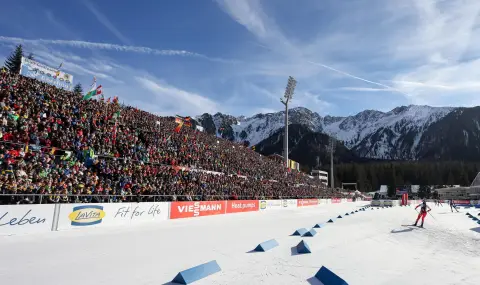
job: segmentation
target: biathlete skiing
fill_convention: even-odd
[[[451,198],[449,201],[450,209],[451,207],[451,211],[452,213],[454,208],[457,212],[459,212],[457,208],[456,207],[456,206]]]
[[[417,209],[418,207],[422,207],[421,208],[416,221],[413,225],[413,226],[417,226],[418,221],[419,221],[421,217],[422,219],[420,227],[423,228],[424,220],[427,214],[427,213],[431,211],[431,208],[427,205],[426,200],[423,200],[422,204],[420,204],[414,208]]]

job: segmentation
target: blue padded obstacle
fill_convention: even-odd
[[[194,282],[221,271],[221,269],[215,260],[214,260],[207,263],[199,265],[195,267],[179,272],[176,277],[172,281],[172,283],[179,284],[190,284]]]
[[[355,210],[356,213],[359,211]]]
[[[467,212],[466,215],[469,216],[473,216],[471,214]]]
[[[313,229],[312,229],[301,236],[306,237],[312,237],[316,235],[318,233]]]
[[[329,219],[327,223],[333,223],[333,220],[331,219]]]
[[[321,228],[322,226],[322,224],[315,224],[313,228]]]
[[[473,216],[472,215],[472,220],[476,221],[480,220],[479,219]]]
[[[345,281],[338,276],[327,268],[323,266],[322,266],[319,271],[315,274],[315,277],[325,285],[349,285]]]
[[[298,229],[291,235],[298,236],[302,236],[308,231],[304,228],[300,228],[302,229]]]
[[[311,253],[311,249],[310,248],[306,242],[302,240],[296,247],[297,253],[302,254],[306,254]]]
[[[337,218],[341,219],[342,217],[340,214]]]
[[[265,252],[272,249],[273,248],[277,247],[279,245],[277,241],[274,239],[270,239],[272,240],[269,240],[259,244],[254,250],[254,251],[259,252]]]
[[[349,216],[349,214],[347,213],[345,213],[345,216]]]
[[[351,213],[352,214],[354,214],[353,210]]]

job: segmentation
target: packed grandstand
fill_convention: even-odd
[[[86,100],[83,95],[57,88],[39,81],[2,70],[0,82],[0,104],[1,110],[0,155],[2,172],[0,178],[0,204],[31,203],[71,203],[145,201],[175,201],[241,199],[265,199],[309,197],[343,197],[340,192],[325,187],[320,181],[297,171],[289,171],[280,163],[259,154],[239,144],[207,134],[190,127],[174,130],[178,125],[174,117],[162,117],[119,103],[117,98],[111,100],[102,98]]]

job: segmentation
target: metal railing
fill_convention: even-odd
[[[160,195],[156,194],[148,195],[131,195],[133,194],[119,195],[91,194],[12,194],[4,194],[0,193],[0,204],[8,205],[11,204],[44,204],[67,203],[111,203],[134,202],[156,202],[189,201],[204,201],[227,200],[273,200],[296,199],[303,199],[314,198],[321,199],[338,198],[340,197],[326,196],[238,196],[234,197],[230,195]]]

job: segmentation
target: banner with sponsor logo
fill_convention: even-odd
[[[314,206],[318,205],[318,199],[297,199],[297,207]]]
[[[353,202],[353,199],[349,198],[348,197],[347,202]]]
[[[116,226],[129,225],[137,223],[159,221],[163,221],[168,220],[168,203],[125,203],[111,204],[108,203],[104,204],[61,204],[57,229],[60,230],[95,227]]]
[[[319,204],[327,204],[328,203],[327,199],[319,199]]]
[[[73,87],[73,76],[57,69],[43,64],[39,62],[22,57],[21,65],[20,74],[27,77],[33,78],[46,83],[54,86],[60,88],[67,90],[72,91]]]
[[[51,231],[52,229],[53,218],[55,209],[55,205],[49,204],[51,205],[4,205],[0,206],[0,235],[6,235],[21,234],[45,232]]]
[[[174,219],[187,218],[226,214],[226,201],[197,201],[195,202],[172,202],[170,210],[170,219]]]
[[[228,200],[226,204],[226,213],[234,213],[247,212],[258,211],[259,209],[259,201],[257,200]]]
[[[287,200],[266,200],[266,206],[265,210],[280,210],[284,208],[284,203],[288,208],[288,202]],[[285,203],[283,202],[285,201]]]
[[[468,200],[453,200],[453,203],[456,205],[470,205],[470,201]]]
[[[297,200],[293,199],[288,199],[287,202],[287,208],[297,208]]]
[[[331,203],[340,203],[343,201],[339,198],[331,198]]]

